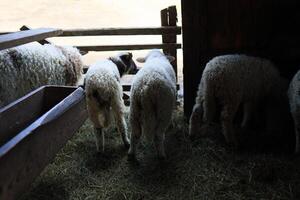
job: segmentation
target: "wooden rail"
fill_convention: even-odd
[[[16,32],[3,35],[0,35],[0,50],[13,47],[27,43],[35,41],[39,41],[49,37],[53,37],[58,35],[62,33],[62,30],[58,29],[48,28],[38,28],[40,29],[35,29],[23,31]]]
[[[153,49],[157,48],[158,49],[170,48],[174,48],[176,49],[181,48],[181,44],[173,43],[170,43],[166,44],[139,44],[127,45],[113,45],[95,46],[75,46],[79,49],[83,51],[111,51],[128,50],[138,50]]]
[[[162,36],[162,40],[164,45],[165,43],[165,47],[162,48],[164,53],[167,55],[170,55],[174,57],[176,61],[176,62],[172,62],[172,65],[176,75],[176,79],[177,78],[177,48],[176,48],[173,46],[169,46],[166,44],[172,44],[177,42],[177,38],[175,33],[174,32],[170,32],[168,33],[163,33]],[[161,11],[161,24],[162,26],[166,26],[173,27],[177,25],[177,15],[176,6],[171,6],[167,8],[162,10]]]
[[[156,35],[169,34],[173,34],[177,35],[181,34],[181,27],[175,26],[166,26],[164,27],[150,27],[130,28],[112,28],[92,29],[75,29],[63,30],[63,33],[58,37],[67,36],[103,36],[124,35]]]

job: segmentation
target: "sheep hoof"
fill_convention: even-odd
[[[240,148],[240,144],[237,142],[230,142],[228,143],[230,150],[234,151],[238,151]]]
[[[130,142],[128,141],[124,141],[124,147],[127,149],[129,149],[130,145]]]
[[[159,155],[158,158],[158,160],[162,162],[165,161],[166,161],[166,155]]]
[[[189,135],[188,135],[190,140],[193,141],[196,139],[196,134],[190,132]]]
[[[128,154],[127,160],[130,161],[137,161],[135,154]]]

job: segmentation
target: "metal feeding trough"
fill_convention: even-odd
[[[15,199],[27,189],[33,181],[50,161],[54,158],[56,154],[79,128],[87,118],[87,114],[83,88],[56,86],[43,86],[0,110],[0,199]]]

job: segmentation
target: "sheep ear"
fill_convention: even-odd
[[[140,57],[136,59],[137,62],[144,63],[145,62],[145,58],[144,57]]]
[[[174,61],[175,59],[175,57],[167,55],[168,56],[166,56],[170,63]]]
[[[131,52],[127,52],[119,57],[123,60],[125,60],[130,61],[132,58],[132,53]]]

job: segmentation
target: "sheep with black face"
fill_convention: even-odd
[[[87,107],[90,120],[91,120],[94,126],[94,130],[96,138],[97,151],[100,151],[102,143],[102,151],[104,151],[104,134],[103,129],[107,127],[112,124],[113,118],[115,122],[119,133],[121,134],[123,142],[126,147],[129,147],[130,142],[129,141],[127,133],[127,127],[124,116],[124,103],[122,97],[122,87],[120,83],[120,77],[126,73],[134,73],[137,69],[136,65],[132,59],[132,54],[128,52],[124,52],[117,55],[113,57],[99,61],[91,65],[88,70],[85,77],[85,86]]]

